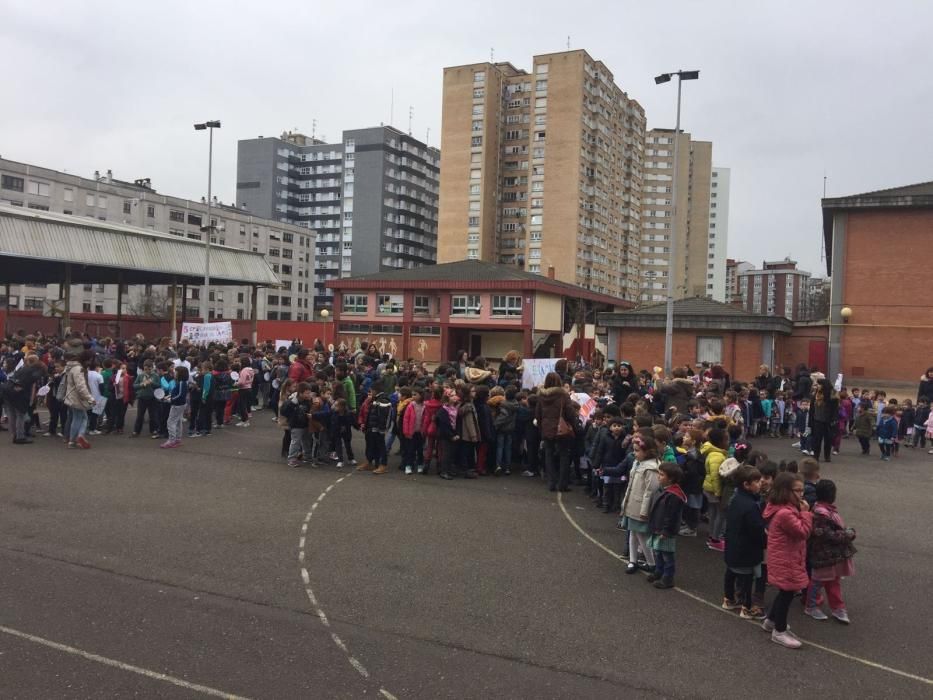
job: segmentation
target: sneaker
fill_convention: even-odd
[[[726,610],[733,611],[742,607],[739,603],[728,598],[724,597],[721,607]]]
[[[651,573],[647,576],[645,580],[650,583],[653,583],[661,579],[661,575],[655,571]]]
[[[51,432],[45,432],[41,434],[44,437],[49,437],[53,435]]]
[[[152,433],[150,436],[151,439],[160,439],[161,436],[157,433]]]
[[[356,460],[351,458],[349,462],[351,466],[355,466],[359,463]]]
[[[501,475],[503,471],[502,467],[498,466],[495,467],[494,474],[495,476],[499,476]]]
[[[686,526],[682,526],[678,532],[678,536],[689,537],[696,537],[697,533],[695,529],[692,529]]]
[[[181,446],[181,441],[179,440],[174,440],[170,442],[170,444],[166,447],[171,448],[176,448]]]
[[[86,439],[83,435],[77,438],[75,442],[80,448],[85,449],[90,449],[91,445]]]
[[[511,469],[509,468],[505,468],[504,471],[504,475],[508,476],[511,475]]]
[[[241,421],[236,424],[236,427],[250,427],[250,425],[249,421]]]
[[[343,468],[344,464],[342,461],[338,461],[336,464],[336,469],[338,469],[338,470]]]
[[[417,474],[424,474],[425,472],[425,467],[423,466],[419,466],[417,469]]]
[[[172,444],[172,442],[171,441],[167,441],[159,445],[160,448],[166,448],[171,446]]]
[[[798,442],[792,443],[791,447],[794,448],[800,448],[801,445],[799,441]]]
[[[803,613],[818,621],[823,621],[828,619],[828,617],[818,606],[813,608],[805,608]]]
[[[373,474],[378,475],[384,474],[388,472],[387,465],[382,464],[384,465],[379,465],[377,468],[373,469]]]
[[[711,550],[720,552],[724,552],[725,547],[725,543],[721,540],[711,539],[713,538],[708,538],[706,544],[707,548]]]
[[[753,605],[752,607],[748,608],[743,606],[740,612],[740,616],[742,619],[757,620],[762,620],[766,618],[766,613],[761,607]]]
[[[329,459],[333,461],[337,461],[337,456],[336,452],[330,452],[328,456]]]
[[[625,572],[627,574],[634,574],[638,572],[638,565],[632,562],[629,562],[626,567]]]
[[[357,466],[356,469],[358,471],[372,471],[376,468],[368,463],[364,463]]]
[[[102,431],[98,430],[92,430],[94,431],[89,431],[89,435],[97,436],[102,434]]]
[[[774,622],[766,617],[762,622],[761,627],[764,631],[769,632],[773,632],[775,628]]]
[[[406,475],[411,475],[413,472],[413,470],[411,466],[406,466],[404,470]]]
[[[66,444],[66,448],[69,449],[76,449],[77,447],[76,443],[72,442],[67,442]]]
[[[300,467],[300,461],[296,460],[289,460],[286,465],[292,468],[296,468]]]
[[[780,645],[790,649],[797,649],[802,646],[802,642],[798,639],[786,631],[784,632],[779,632],[775,630],[772,631],[771,640]]]
[[[528,470],[526,470],[522,472],[522,476],[525,477],[534,477],[535,475],[532,471]],[[933,453],[933,451],[930,452]]]
[[[833,450],[832,453],[834,455],[839,455],[839,451],[837,450]]]
[[[832,617],[836,619],[839,622],[846,625],[850,624],[850,619],[845,609],[838,609],[831,612]]]

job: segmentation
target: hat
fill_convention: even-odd
[[[77,359],[84,350],[84,343],[78,338],[71,338],[64,343],[63,347],[65,359]]]

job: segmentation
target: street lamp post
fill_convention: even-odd
[[[200,228],[205,235],[205,264],[202,309],[202,317],[204,322],[208,322],[208,306],[210,286],[210,254],[211,234],[213,230],[211,223],[212,189],[212,152],[213,130],[221,128],[221,123],[218,119],[206,122],[194,124],[194,129],[198,131],[209,130],[209,157],[208,180],[207,209],[207,225]]]
[[[324,323],[323,330],[323,344],[326,352],[328,346],[327,345],[327,324],[330,313],[328,309],[325,308],[320,311],[320,315],[322,318]]]
[[[671,191],[672,210],[671,225],[669,240],[669,255],[666,306],[666,325],[664,370],[666,375],[670,376],[672,368],[673,314],[673,308],[675,285],[675,238],[677,230],[677,188],[679,164],[679,145],[682,80],[698,80],[699,71],[688,71],[681,70],[674,72],[661,74],[655,77],[656,84],[668,83],[675,75],[678,80],[676,117],[676,124],[674,134],[674,160]]]

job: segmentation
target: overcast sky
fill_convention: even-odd
[[[493,47],[496,58],[530,70],[532,55],[565,50],[583,48],[610,68],[618,84],[645,107],[649,126],[673,127],[676,88],[654,85],[653,75],[678,68],[702,70],[699,82],[686,83],[682,126],[696,138],[713,141],[714,164],[732,168],[729,255],[754,262],[791,255],[812,272],[825,274],[821,253],[820,200],[825,172],[830,197],[933,180],[933,86],[930,44],[933,3],[920,1],[843,2],[665,1],[666,18],[651,2],[538,1],[533,4],[493,2],[190,2],[28,2],[0,0],[0,38],[4,66],[0,97],[0,156],[84,175],[110,168],[119,179],[151,178],[159,192],[196,199],[206,193],[207,136],[191,124],[216,117],[224,123],[215,140],[214,193],[225,202],[235,199],[236,140],[296,128],[309,134],[316,118],[318,135],[337,140],[342,130],[390,122],[390,93],[395,92],[394,126],[408,130],[408,105],[414,107],[413,135],[439,143],[443,67],[488,60]]]

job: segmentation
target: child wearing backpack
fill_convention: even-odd
[[[818,605],[820,590],[825,589],[833,618],[844,624],[850,623],[841,589],[841,578],[854,575],[854,564],[852,560],[856,550],[852,543],[856,536],[854,529],[846,527],[836,507],[836,486],[833,481],[823,479],[816,484],[816,503],[812,512],[813,531],[809,544],[809,559],[812,567],[811,580],[806,594],[805,613],[817,621],[829,619]]]

